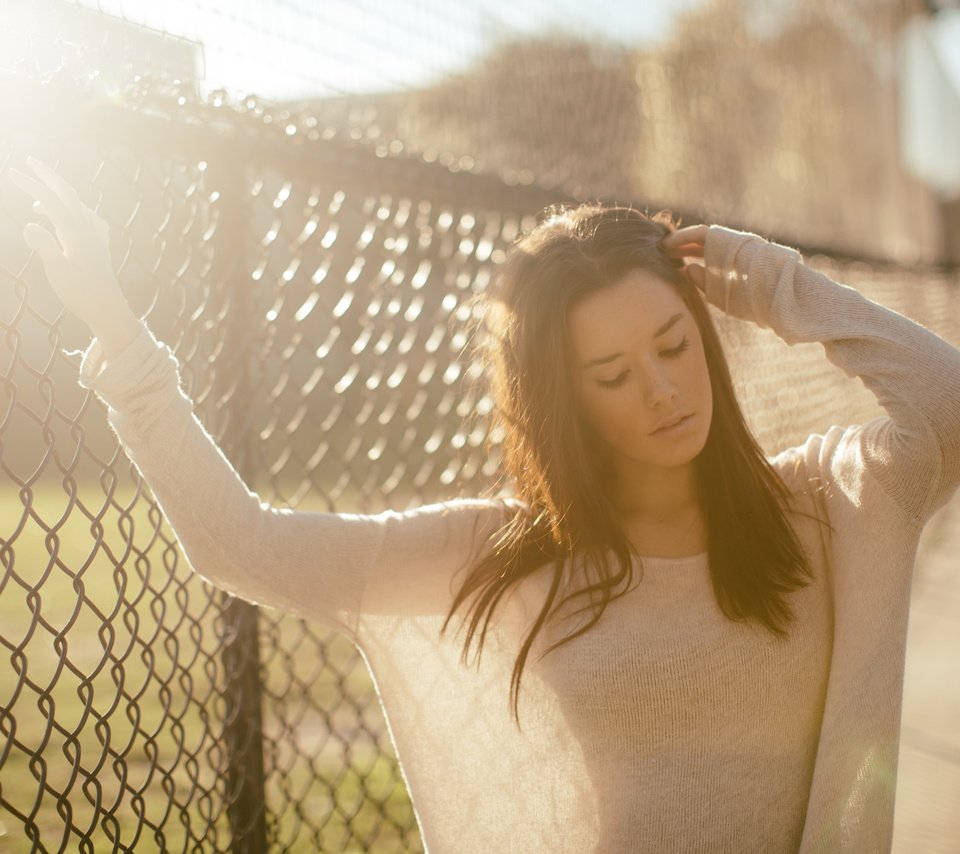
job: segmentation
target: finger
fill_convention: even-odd
[[[676,239],[669,242],[665,241],[661,243],[661,249],[667,253],[671,253],[698,248],[704,247],[704,241],[695,239],[689,236],[687,236],[682,239]]]
[[[664,251],[669,255],[675,257],[702,257],[704,253],[704,245],[700,243],[687,243],[681,245],[666,247]]]
[[[23,229],[23,237],[28,246],[39,255],[46,271],[48,279],[62,279],[67,273],[68,262],[57,240],[49,231],[34,223],[30,223]]]
[[[110,243],[110,224],[94,210],[84,205],[83,212],[94,233],[99,239],[101,243]]]
[[[95,217],[94,222],[94,226],[97,232],[98,236],[104,244],[109,245],[110,237],[110,225],[106,221],[99,217]]]
[[[706,233],[709,227],[706,223],[700,223],[700,224],[685,226],[676,230],[677,231],[672,232],[672,236],[688,234],[701,236]]]
[[[27,163],[37,176],[58,196],[65,206],[69,207],[79,202],[79,197],[74,187],[54,170],[34,157],[27,157]]]
[[[699,290],[705,290],[705,266],[698,264],[688,264],[683,271]]]
[[[666,247],[681,245],[688,243],[700,243],[704,242],[708,228],[706,224],[688,226],[680,229],[668,234],[661,240],[661,244]]]
[[[35,179],[25,173],[11,167],[7,171],[7,175],[16,186],[29,195],[36,195],[37,191],[43,186]]]
[[[24,192],[37,200],[45,212],[52,217],[62,218],[66,211],[60,199],[47,187],[36,179],[14,169],[9,169],[8,173],[12,182]]]
[[[30,247],[35,250],[40,258],[46,278],[59,298],[64,302],[64,296],[61,290],[76,277],[76,271],[62,253],[53,235],[34,223],[24,231],[24,237]]]

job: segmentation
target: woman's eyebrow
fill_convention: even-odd
[[[654,333],[653,337],[654,339],[659,337],[666,333],[673,325],[683,317],[683,313],[679,312],[672,316]]]
[[[605,356],[593,359],[583,364],[581,368],[586,369],[598,365],[608,363],[623,355],[621,351]],[[673,315],[658,329],[654,332],[653,339],[658,338],[667,332],[675,323],[683,318],[683,314],[678,312]]]

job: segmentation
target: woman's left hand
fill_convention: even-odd
[[[660,242],[661,248],[668,257],[679,259],[694,258],[703,259],[706,236],[709,226],[705,224],[681,228],[665,236]],[[702,291],[705,287],[705,268],[703,264],[697,263],[688,263],[681,271]]]

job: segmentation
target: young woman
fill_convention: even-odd
[[[80,382],[107,402],[109,421],[158,499],[194,568],[226,591],[338,628],[361,649],[374,677],[427,847],[431,852],[878,851],[890,848],[909,594],[916,544],[925,522],[954,492],[960,479],[960,352],[933,333],[805,266],[799,253],[754,235],[713,225],[677,229],[668,217],[600,205],[552,211],[537,228],[517,241],[483,303],[484,347],[503,443],[507,497],[476,498],[372,515],[294,512],[270,507],[248,490],[196,418],[179,385],[176,359],[127,308],[106,256],[106,227],[55,172],[33,161],[34,178],[16,172],[17,184],[37,198],[57,236],[33,223],[24,231],[59,295],[96,335],[82,361]],[[767,460],[744,424],[707,304],[772,329],[787,342],[819,341],[836,367],[863,380],[888,413],[862,426],[835,427]]]

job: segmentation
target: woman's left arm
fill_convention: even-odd
[[[910,517],[922,524],[949,499],[960,483],[960,351],[930,330],[806,266],[797,251],[749,233],[712,225],[680,229],[663,240],[662,248],[674,257],[703,257],[703,267],[691,263],[685,270],[710,302],[728,314],[771,329],[787,343],[821,342],[828,358],[849,376],[858,376],[890,416],[874,420],[864,428],[863,449],[865,463],[883,487]]]

